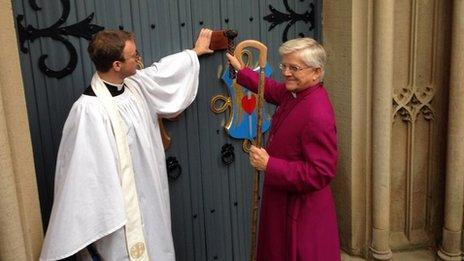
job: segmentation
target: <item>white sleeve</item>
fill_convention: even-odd
[[[55,189],[53,207],[41,254],[40,260],[55,260],[64,258],[72,255],[89,244],[121,228],[125,223],[125,214],[122,193],[117,168],[117,160],[115,152],[115,144],[110,124],[102,106],[82,102],[82,97],[73,106],[65,124],[58,154],[55,178]]]
[[[198,88],[199,76],[199,63],[198,58],[195,52],[191,50],[185,50],[185,51],[170,55],[142,70],[137,71],[136,75],[128,78],[127,81],[133,81],[139,88],[146,101],[150,111],[153,117],[159,115],[163,117],[173,117],[180,113],[192,103],[196,96]]]

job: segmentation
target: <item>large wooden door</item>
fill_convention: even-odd
[[[18,0],[13,2],[19,44],[22,48],[20,54],[27,104],[44,227],[47,226],[53,200],[53,184],[55,163],[63,125],[71,106],[89,84],[94,70],[86,51],[89,36],[100,28],[123,29],[135,32],[138,46],[146,66],[166,55],[192,47],[200,28],[205,27],[213,29],[234,29],[238,31],[237,42],[247,39],[257,39],[269,47],[268,61],[275,77],[280,79],[277,65],[279,61],[277,50],[283,39],[308,36],[321,40],[320,19],[321,2],[309,0],[262,0],[258,1],[240,0],[76,0],[47,1]],[[222,52],[200,58],[200,85],[197,99],[176,122],[164,122],[172,139],[172,146],[166,153],[167,157],[175,157],[182,170],[179,177],[170,179],[172,222],[177,260],[246,260],[249,252],[250,211],[252,170],[242,149],[242,141],[229,138],[223,127],[228,118],[228,113],[216,114],[210,111],[210,99],[219,93],[227,96],[227,89],[220,77],[226,63]],[[230,144],[234,148],[235,160],[228,166],[221,161],[221,150],[224,144]],[[269,22],[263,18],[272,14]],[[270,31],[272,23],[276,24]]]

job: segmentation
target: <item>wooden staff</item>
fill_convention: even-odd
[[[243,66],[242,55],[243,49],[247,47],[256,48],[259,52],[259,59],[258,63],[260,68],[259,77],[257,109],[257,126],[256,137],[253,144],[257,147],[262,147],[262,134],[263,114],[264,95],[265,73],[265,68],[267,57],[267,47],[259,41],[251,40],[246,40],[239,43],[235,48],[234,55]],[[260,175],[259,170],[255,168],[253,176],[253,187],[252,210],[251,239],[251,246],[250,261],[256,261],[257,245],[257,229],[259,209],[259,199]]]

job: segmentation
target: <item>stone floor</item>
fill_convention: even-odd
[[[413,251],[403,252],[398,252],[393,254],[393,259],[391,260],[398,261],[430,261],[437,260],[435,255],[436,254],[429,250],[417,250]],[[358,257],[352,257],[347,254],[343,252],[342,251],[341,260],[344,261],[361,261],[365,260],[365,259]]]

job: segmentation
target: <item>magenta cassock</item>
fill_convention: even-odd
[[[260,220],[258,242],[258,261],[325,261],[340,260],[340,250],[335,208],[329,183],[335,178],[337,159],[337,144],[335,119],[333,109],[326,91],[321,83],[303,90],[295,95],[285,89],[285,85],[267,78],[265,86],[265,101],[279,107],[273,116],[266,149],[270,157],[265,173],[260,215]],[[239,71],[237,75],[237,81],[240,85],[249,87],[252,91],[257,92],[258,74],[246,68]]]

